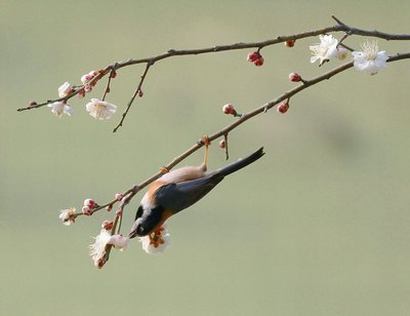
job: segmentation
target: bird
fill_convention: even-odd
[[[219,183],[227,176],[239,170],[256,161],[264,155],[263,147],[246,157],[236,161],[212,172],[207,173],[208,150],[209,143],[205,143],[205,155],[203,163],[198,166],[188,166],[177,169],[164,174],[158,179],[150,184],[141,201],[135,216],[135,220],[131,228],[128,238],[141,237],[157,233],[161,230],[164,223],[168,218],[193,205],[206,195]]]

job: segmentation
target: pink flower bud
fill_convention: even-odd
[[[264,63],[264,59],[262,56],[254,62],[254,65],[257,66],[262,66]]]
[[[88,92],[87,93],[91,91],[92,91],[92,86],[89,84],[85,84],[84,87],[84,92]]]
[[[286,102],[282,102],[277,108],[277,110],[279,113],[283,113],[282,114],[287,112],[289,108],[289,104],[288,101],[284,101]]]
[[[111,221],[106,220],[102,223],[101,227],[106,230],[111,230],[113,227],[113,222]]]
[[[254,52],[250,53],[249,53],[247,57],[247,60],[252,63],[256,66],[262,66],[264,62],[264,59],[261,54],[257,51]]]
[[[302,77],[297,73],[292,72],[292,73],[289,74],[289,80],[293,82],[298,82],[302,81]]]
[[[249,53],[247,56],[247,61],[254,63],[256,61],[260,58],[262,57],[260,53],[256,51],[255,52]]]
[[[225,104],[222,109],[223,113],[227,114],[228,115],[235,115],[237,114],[236,110],[232,104]]]
[[[93,214],[93,210],[88,206],[83,206],[82,209],[82,213],[87,216],[91,216]]]
[[[97,205],[95,201],[94,200],[89,198],[90,199],[85,199],[83,205],[89,207],[90,209],[94,209]]]
[[[225,139],[222,139],[221,141],[220,139],[219,146],[221,149],[225,149],[226,148],[226,144]]]
[[[85,93],[86,93],[84,89],[80,89],[78,93],[79,98],[84,98],[85,97]]]
[[[117,201],[121,201],[122,197],[123,199],[123,194],[121,193],[117,193],[115,194],[115,198]]]
[[[82,76],[81,77],[81,82],[84,84],[90,81],[96,76],[98,75],[98,72],[94,70],[93,70],[88,73]]]
[[[285,46],[290,48],[294,46],[295,45],[295,41],[297,40],[288,40],[285,42]]]

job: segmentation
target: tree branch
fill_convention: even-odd
[[[332,77],[353,67],[353,62],[349,62],[338,67],[324,74],[309,80],[305,80],[302,84],[286,92],[274,99],[262,105],[247,113],[245,113],[237,120],[218,131],[208,137],[209,141],[212,141],[222,136],[225,137],[233,130],[252,118],[260,114],[265,113],[281,102],[290,98],[306,89]],[[170,170],[205,145],[202,138],[184,152],[176,157],[159,171],[142,182],[125,191],[123,195],[125,198],[121,204],[121,211],[132,199],[138,192],[163,175],[162,169]],[[387,62],[392,62],[410,58],[410,53],[403,53],[390,56]],[[94,212],[111,206],[118,202],[116,199],[95,209]],[[78,212],[75,216],[80,216],[84,214]]]
[[[322,34],[334,32],[345,32],[346,34],[381,38],[387,40],[410,40],[410,34],[393,34],[381,32],[375,30],[371,31],[350,26],[346,24],[334,16],[331,17],[336,21],[336,25],[315,30],[291,35],[279,36],[273,39],[258,42],[238,43],[226,45],[222,45],[199,49],[180,49],[182,50],[170,49],[165,53],[141,59],[130,59],[126,61],[113,63],[100,70],[98,75],[90,83],[95,83],[103,77],[115,70],[133,65],[142,64],[147,64],[138,86],[127,106],[118,125],[114,129],[114,133],[122,125],[128,113],[135,98],[141,91],[142,85],[149,70],[150,66],[159,61],[173,57],[205,54],[254,48],[260,50],[265,47],[285,42],[289,40],[294,40],[316,36]],[[29,106],[18,108],[18,112],[39,108],[51,103],[59,101],[67,101],[84,90],[84,85],[79,85],[74,88],[70,94],[63,98],[51,99],[41,103],[32,102]],[[109,91],[110,77],[103,97],[103,99]]]

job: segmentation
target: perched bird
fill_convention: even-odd
[[[192,205],[198,201],[213,189],[217,184],[223,180],[225,176],[237,171],[261,158],[264,154],[263,147],[247,157],[239,160],[213,172],[207,173],[208,146],[206,146],[204,162],[199,166],[195,167],[191,166],[180,168],[165,174],[151,184],[142,199],[139,207],[137,211],[135,221],[129,234],[129,238],[133,238],[137,236],[141,237],[158,232],[165,221],[171,216]]]

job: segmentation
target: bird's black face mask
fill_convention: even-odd
[[[162,219],[163,208],[160,205],[150,210],[144,211],[141,205],[137,212],[136,220],[133,226],[129,235],[129,238],[133,238],[137,236],[141,237],[147,235],[152,232],[161,221]]]

